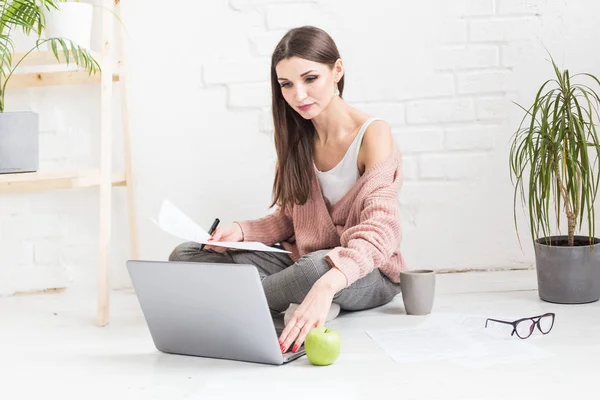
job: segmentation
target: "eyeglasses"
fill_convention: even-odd
[[[542,334],[546,334],[550,332],[554,325],[555,313],[546,313],[538,316],[519,319],[513,322],[488,318],[486,320],[485,327],[487,328],[489,321],[512,325],[513,327],[512,336],[516,333],[519,338],[525,339],[531,336],[536,326]]]

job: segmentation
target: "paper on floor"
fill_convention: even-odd
[[[201,227],[168,200],[164,200],[159,214],[158,221],[152,219],[162,230],[175,236],[181,239],[187,240],[202,244],[207,244],[237,249],[287,253],[291,252],[282,249],[271,247],[259,242],[220,242],[213,241],[209,242],[210,235]]]
[[[472,367],[528,361],[548,356],[552,354],[532,344],[531,339],[523,340],[510,335],[510,330],[506,333],[502,327],[485,328],[485,317],[453,315],[438,315],[432,314],[426,317],[405,316],[410,319],[418,319],[418,324],[404,328],[371,330],[366,333],[398,364],[445,360],[468,367]]]

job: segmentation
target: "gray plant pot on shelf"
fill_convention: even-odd
[[[39,164],[39,129],[38,114],[33,112],[23,111],[25,112],[8,112],[0,113],[0,174],[28,172],[34,172],[38,170]]]
[[[600,239],[594,238],[593,245],[589,245],[589,238],[585,236],[575,236],[575,246],[566,246],[568,236],[551,236],[551,245],[546,245],[546,238],[537,239],[534,243],[539,297],[545,301],[564,304],[578,304],[594,302],[600,299]]]

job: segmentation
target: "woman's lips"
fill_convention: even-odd
[[[299,109],[303,111],[307,111],[314,103],[312,104],[305,105],[299,106],[298,107]]]

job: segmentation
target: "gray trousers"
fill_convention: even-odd
[[[286,310],[291,303],[301,303],[315,282],[331,268],[324,258],[328,250],[316,251],[305,255],[295,262],[285,253],[260,252],[237,250],[232,250],[222,253],[218,253],[211,250],[200,250],[200,245],[193,242],[186,242],[176,247],[169,257],[169,261],[202,262],[208,262],[242,264],[248,264],[256,266],[262,282],[269,308],[274,312],[281,312]],[[400,284],[393,283],[376,268],[369,274],[336,293],[333,300],[343,310],[354,311],[372,308],[383,305],[391,301],[400,291]]]

